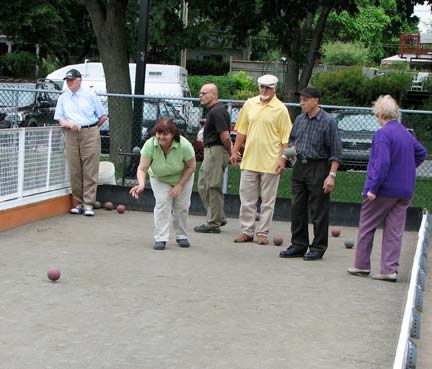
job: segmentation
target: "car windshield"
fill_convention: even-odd
[[[164,102],[159,102],[159,103],[151,101],[144,101],[144,126],[152,126],[158,119],[163,118],[173,118],[173,119],[177,117],[175,113],[174,108],[170,105],[168,105]]]
[[[380,128],[378,121],[373,114],[347,114],[341,113],[336,115],[336,119],[339,129],[343,131],[360,132],[374,132]]]
[[[161,103],[163,102],[159,103],[160,115],[161,119],[163,117],[176,118],[175,110],[173,106],[172,105],[168,105],[165,103]]]

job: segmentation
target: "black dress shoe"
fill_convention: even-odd
[[[308,261],[321,260],[323,255],[322,252],[318,251],[308,251],[303,257],[304,260]]]
[[[220,227],[208,227],[207,225],[203,224],[204,225],[197,226],[193,228],[195,232],[202,233],[220,233]]]
[[[280,252],[280,257],[283,258],[291,258],[302,257],[305,255],[305,251],[299,250],[301,249],[294,247],[296,246],[290,246],[285,250]]]

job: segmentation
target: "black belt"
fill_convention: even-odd
[[[81,128],[89,128],[93,127],[97,125],[97,121],[96,123],[90,124],[91,125],[81,126]]]
[[[209,148],[215,146],[224,146],[220,144],[210,144],[208,145],[203,146],[206,148]]]
[[[329,161],[326,159],[318,159],[302,158],[297,159],[303,164],[312,163],[316,162]]]

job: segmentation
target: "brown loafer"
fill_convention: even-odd
[[[269,241],[268,242],[268,237],[266,235],[260,234],[258,235],[257,236],[257,241],[259,245],[268,245]]]
[[[253,240],[253,236],[250,236],[246,234],[242,233],[241,235],[237,236],[234,240],[235,243],[237,243],[252,242]]]

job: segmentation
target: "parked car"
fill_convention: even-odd
[[[41,79],[34,83],[22,83],[16,84],[8,82],[7,87],[33,89],[38,91],[24,91],[4,90],[0,91],[0,128],[35,127],[41,127],[51,125],[58,125],[58,122],[54,120],[54,116],[57,100],[60,94],[54,91],[60,91],[58,87],[50,80]]]
[[[366,170],[370,154],[373,135],[381,126],[373,113],[366,111],[341,111],[336,113],[333,113],[339,129],[342,143],[342,169],[347,169]]]
[[[196,160],[198,161],[202,161],[204,156],[204,144],[203,139],[204,129],[205,119],[201,119],[200,122],[201,127],[200,128],[197,133],[193,145],[195,153]]]
[[[345,169],[366,170],[370,155],[373,135],[381,127],[377,119],[373,113],[368,111],[354,111],[346,110],[333,113],[337,123],[342,141],[342,155],[343,155],[341,168]],[[397,121],[404,125],[408,132],[415,136],[414,129],[406,127],[402,114]]]
[[[231,129],[230,133],[231,137],[231,141],[232,141],[234,145],[236,139],[237,133],[235,129],[235,127],[242,105],[233,105],[231,109],[231,115],[230,113],[231,120],[230,125],[231,123]]]
[[[142,122],[140,145],[143,145],[146,140],[150,137],[151,130],[159,119],[164,118],[172,118],[183,135],[187,130],[187,124],[185,119],[179,114],[171,103],[162,99],[159,100],[147,99],[144,102],[143,114],[144,118]],[[101,149],[102,153],[109,153],[110,149],[110,134],[109,119],[100,127],[101,141]]]

